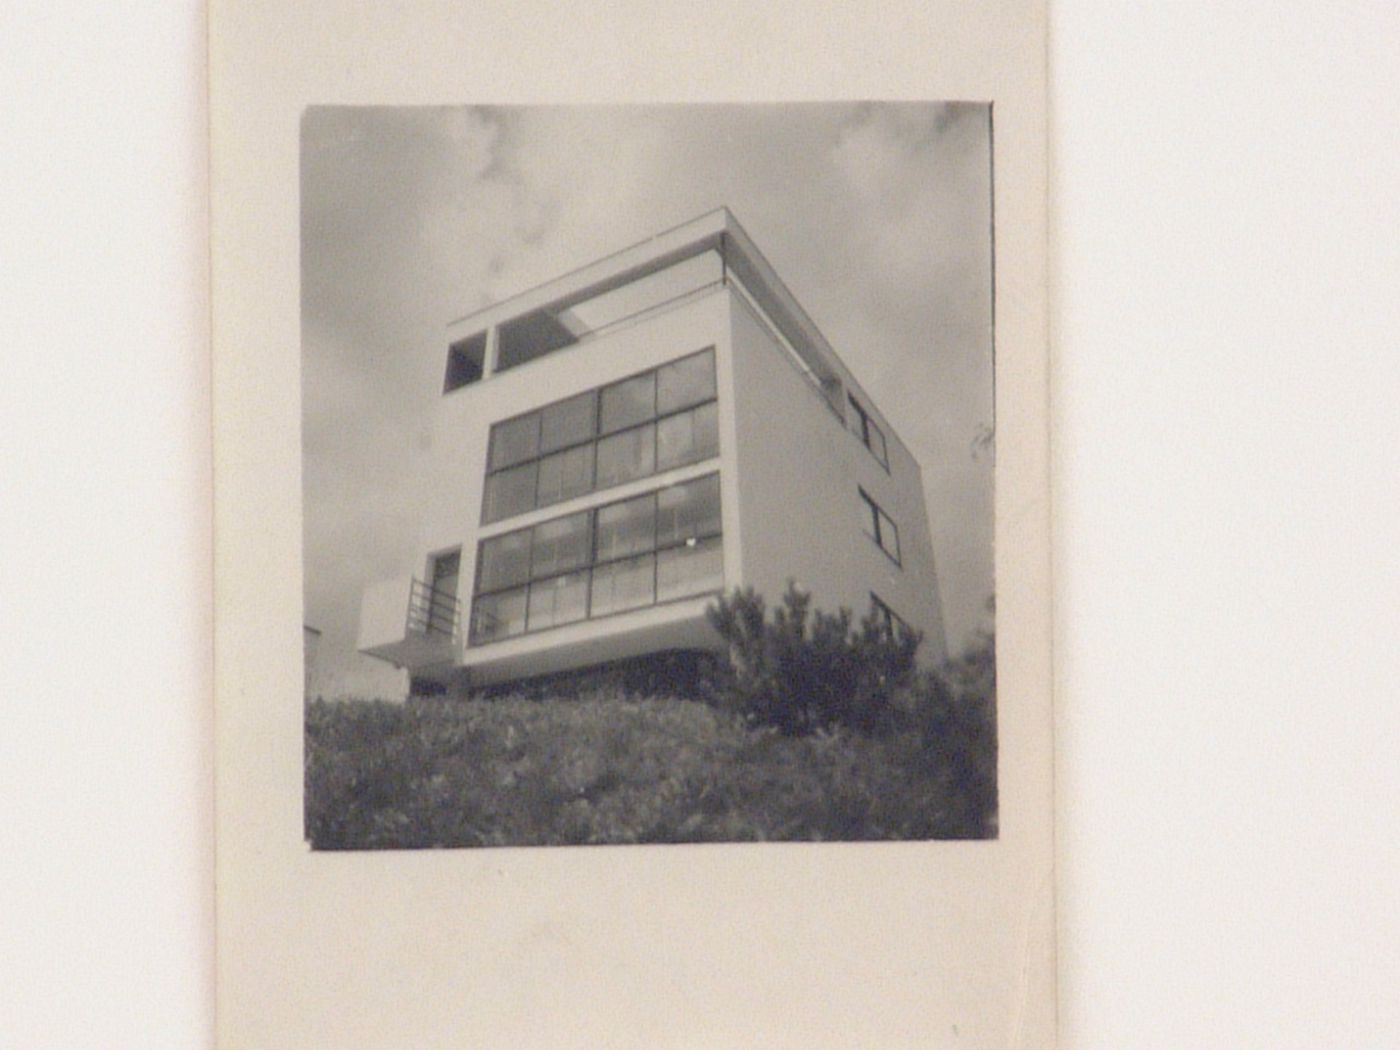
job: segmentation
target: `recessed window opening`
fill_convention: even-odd
[[[496,372],[505,371],[572,345],[578,341],[578,336],[548,310],[540,310],[499,326],[498,334],[499,342]]]
[[[870,597],[873,611],[880,626],[891,635],[895,635],[901,627],[909,631],[908,623],[887,604],[874,593],[870,592]]]
[[[561,323],[581,338],[621,324],[664,306],[676,304],[696,293],[719,285],[723,278],[722,262],[717,251],[709,250],[559,310],[557,315]]]
[[[496,424],[491,429],[481,521],[490,523],[592,492],[602,490],[717,456],[719,449],[714,350],[708,349]]]
[[[444,393],[481,380],[483,376],[487,341],[486,332],[481,332],[452,345],[449,350],[444,386]]]
[[[476,583],[469,640],[474,645],[682,598],[717,592],[724,587],[723,573],[719,474],[711,474],[690,481],[483,540],[478,547]]]
[[[855,413],[851,421],[852,429],[878,462],[888,471],[889,467],[885,437],[881,428],[854,396],[849,396],[849,403]]]
[[[859,493],[863,506],[863,529],[896,564],[901,564],[898,531],[893,521],[864,489],[860,489]]]
[[[424,634],[437,634],[454,639],[457,635],[459,612],[457,597],[460,572],[460,547],[434,555],[429,558],[425,578],[420,581],[415,575],[411,585],[406,627],[409,632]]]
[[[520,366],[662,308],[678,304],[703,291],[721,285],[723,274],[722,263],[717,252],[710,250],[569,305],[554,305],[537,310],[501,325],[495,371],[502,372]]]

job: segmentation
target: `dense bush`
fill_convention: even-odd
[[[718,603],[710,616],[729,644],[734,667],[722,673],[686,654],[595,674],[536,681],[516,695],[485,697],[417,697],[402,705],[376,701],[310,702],[305,711],[305,836],[317,850],[596,843],[995,838],[997,825],[995,639],[989,634],[935,672],[914,669],[919,637],[906,630],[889,631],[872,615],[853,628],[849,613],[812,612],[807,597],[792,587],[770,619],[760,597],[743,590]],[[670,684],[700,682],[712,705],[678,699]]]
[[[962,822],[971,829],[983,829],[977,835],[995,836],[998,807],[997,770],[998,752],[995,636],[984,631],[966,651],[941,669],[941,678],[950,694],[946,713],[937,713],[925,730],[930,750],[942,760],[957,789],[958,797],[966,809]]]
[[[793,736],[749,726],[739,715],[690,701],[636,698],[602,695],[570,701],[423,699],[400,705],[368,701],[312,702],[306,708],[306,837],[317,850],[550,844],[932,839],[980,836],[946,767],[929,760],[917,729],[876,738],[844,729]]]
[[[710,621],[729,647],[731,674],[722,692],[729,705],[754,724],[772,726],[791,736],[841,726],[868,733],[893,730],[898,724],[898,696],[911,682],[921,635],[900,623],[892,628],[881,621],[873,607],[856,627],[847,608],[834,613],[811,609],[810,595],[790,583],[780,605],[767,617],[764,599],[748,587],[716,601],[708,611]]]
[[[937,671],[919,673],[900,697],[900,722],[917,734],[922,765],[947,785],[950,824],[962,830],[952,837],[995,837],[998,813],[995,642],[993,634],[984,633],[958,657],[944,663]]]

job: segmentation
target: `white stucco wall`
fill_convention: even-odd
[[[363,589],[358,624],[357,649],[369,650],[403,641],[406,616],[410,595],[411,577],[406,574],[373,582]]]
[[[738,573],[773,605],[780,599],[790,578],[812,593],[814,606],[831,610],[846,606],[858,619],[868,611],[873,591],[911,626],[926,632],[920,660],[930,664],[943,657],[944,643],[932,550],[920,473],[915,460],[886,427],[890,471],[886,471],[855,435],[846,428],[782,347],[756,319],[749,306],[736,300],[732,315],[733,400],[737,438],[737,508],[743,541]],[[895,521],[899,532],[902,564],[897,565],[863,531],[865,510],[858,489],[863,487]],[[855,390],[868,409],[874,407]]]
[[[936,577],[919,466],[844,368],[841,376],[887,433],[888,473],[836,415],[738,291],[719,288],[688,303],[446,394],[439,401],[424,480],[419,559],[409,571],[426,579],[431,556],[460,546],[463,568],[459,588],[464,624],[469,615],[479,540],[716,471],[715,460],[683,467],[483,526],[480,522],[490,429],[497,422],[712,346],[716,357],[725,589],[748,583],[775,604],[792,578],[812,593],[817,608],[849,607],[858,619],[868,611],[872,591],[926,638],[920,657],[927,663],[942,658],[944,646]],[[475,647],[467,646],[465,628],[456,659],[483,683],[643,653],[659,647],[719,645],[703,616],[707,597],[582,622]],[[360,648],[402,639],[408,582],[406,578],[367,589],[361,615]],[[896,564],[864,533],[862,487],[898,525],[902,563]],[[397,656],[410,655],[408,646],[397,646]]]

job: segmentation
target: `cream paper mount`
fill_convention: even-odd
[[[1048,460],[1044,11],[1037,3],[749,10],[708,4],[668,15],[568,17],[534,4],[359,9],[215,3],[211,15],[216,556],[218,1024],[220,1046],[1050,1046],[1055,1036]],[[406,849],[390,834],[317,849],[308,814],[324,785],[306,765],[308,696],[382,695],[487,684],[657,647],[691,647],[710,586],[758,580],[770,594],[786,574],[843,603],[857,587],[955,653],[991,625],[986,601],[995,594],[997,811],[985,838],[957,841],[852,828],[851,841],[529,847],[508,833],[497,848]],[[552,449],[537,445],[492,463],[508,423],[589,391],[595,415],[564,444],[591,467],[571,483]],[[609,532],[627,500],[654,500],[649,547],[603,546]],[[651,408],[614,426],[601,421],[608,388],[650,375]],[[483,584],[487,562],[510,536],[529,536],[534,560]],[[429,596],[418,631],[446,626],[447,651],[413,649],[413,577]],[[571,515],[590,535],[583,554],[545,545]],[[680,346],[713,353],[700,380],[679,369]],[[649,598],[627,598],[626,566],[640,566]],[[615,449],[623,432],[652,444],[629,460]],[[372,597],[379,582],[406,580],[403,600]],[[817,433],[768,464],[759,450]],[[849,532],[865,544],[837,557],[823,552]],[[671,533],[656,525],[665,504],[684,509]],[[788,505],[791,523],[777,529],[764,501]],[[791,548],[816,552],[790,572]]]

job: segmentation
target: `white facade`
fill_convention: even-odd
[[[448,326],[448,370],[423,491],[419,563],[365,589],[358,647],[431,680],[489,684],[665,650],[722,648],[704,613],[718,592],[748,584],[775,604],[791,579],[812,593],[814,607],[866,613],[872,600],[925,635],[920,659],[930,663],[945,655],[940,605],[919,465],[726,210],[722,209]]]

